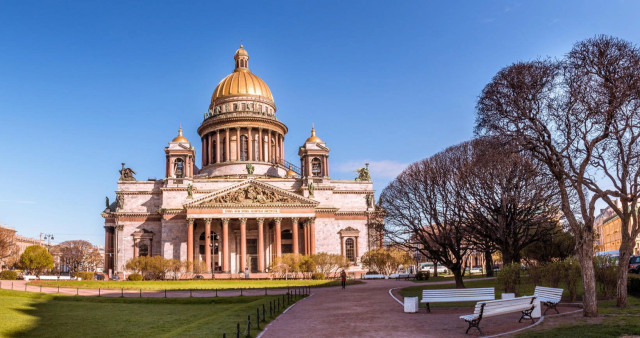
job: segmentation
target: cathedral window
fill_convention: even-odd
[[[149,256],[149,247],[146,243],[142,243],[140,244],[139,245],[139,252],[138,256],[141,257],[145,256]]]
[[[246,103],[242,103],[242,111],[246,111]]]
[[[243,161],[247,161],[248,159],[248,137],[245,135],[241,135],[240,140],[240,160]]]
[[[238,109],[238,105],[239,104],[235,103],[233,105],[233,111],[237,111]]]
[[[177,158],[174,163],[174,174],[176,178],[183,178],[184,176],[185,167],[184,166],[184,162],[181,158]]]
[[[322,164],[320,159],[318,158],[313,158],[311,164],[312,177],[313,176],[322,176]]]
[[[226,146],[227,142],[226,137],[222,139],[222,145],[221,143],[222,149],[222,160],[223,162],[227,161],[227,157]]]
[[[354,239],[352,238],[348,238],[346,239],[345,240],[345,255],[347,259],[351,262],[355,262],[355,246]]]
[[[229,104],[225,104],[224,107],[224,111],[227,112],[229,111]]]

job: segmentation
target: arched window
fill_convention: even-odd
[[[184,161],[180,158],[179,158],[175,160],[174,165],[174,174],[176,178],[183,178],[184,176],[185,167],[184,166]]]
[[[245,135],[241,135],[240,140],[240,160],[243,161],[247,161],[248,159],[248,137]]]
[[[140,244],[139,245],[139,255],[137,256],[141,257],[144,256],[148,256],[149,254],[149,248],[147,244],[146,243],[142,243]]]
[[[345,255],[348,260],[348,261],[353,262],[355,261],[355,247],[354,240],[351,238],[347,238],[345,241]]]
[[[225,104],[224,107],[224,111],[227,112],[229,111],[229,104]]]
[[[312,175],[313,176],[322,176],[322,164],[320,158],[313,158],[311,163]]]
[[[227,143],[226,137],[222,139],[222,145],[221,143],[222,149],[222,161],[225,162],[227,161],[226,145]]]
[[[238,105],[239,104],[235,103],[233,105],[233,111],[237,111],[238,109]]]

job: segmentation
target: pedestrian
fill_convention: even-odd
[[[343,269],[340,275],[341,277],[342,290],[343,289],[345,289],[346,285],[346,281],[347,275],[344,269]]]

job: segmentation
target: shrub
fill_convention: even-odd
[[[18,275],[17,274],[15,271],[9,270],[5,270],[1,272],[0,273],[0,280],[16,280]]]
[[[429,279],[430,277],[430,272],[428,271],[421,271],[417,273],[416,272],[415,279],[420,281],[425,280],[425,281]]]
[[[93,280],[94,278],[94,272],[88,271],[78,271],[74,273],[73,276],[77,278],[81,278],[83,280]]]
[[[611,297],[616,294],[617,282],[617,272],[618,268],[617,264],[616,259],[606,256],[599,256],[594,258],[594,262],[595,278],[600,287],[601,293],[606,297]]]
[[[369,270],[365,275],[376,275],[381,274],[377,271],[373,270]]]
[[[317,272],[315,273],[313,273],[311,277],[314,280],[323,280],[325,279],[325,275],[323,273]]]
[[[574,258],[567,258],[562,262],[564,266],[563,276],[569,295],[570,301],[575,301],[578,287],[578,283],[581,279],[581,269],[578,261]]]
[[[130,281],[141,281],[143,280],[143,276],[139,273],[129,274],[128,279]]]
[[[559,284],[563,277],[564,271],[564,264],[561,262],[549,262],[544,264],[544,269],[543,267],[544,275],[544,280],[546,285],[555,288],[559,287]]]
[[[538,265],[533,265],[527,268],[528,273],[530,281],[535,285],[542,285],[543,280],[545,272],[544,265],[542,264],[536,264]]]
[[[508,293],[516,293],[516,287],[520,284],[520,280],[521,266],[519,263],[513,263],[508,265],[507,265],[498,273],[497,278],[497,284],[501,285],[504,291]]]

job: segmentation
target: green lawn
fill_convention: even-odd
[[[259,296],[203,298],[160,299],[150,298],[109,298],[62,296],[6,290],[0,290],[0,337],[32,336],[45,337],[80,336],[145,337],[221,336],[224,331],[229,336],[235,335],[236,322],[241,322],[241,332],[246,329],[247,317],[250,313],[253,323],[251,331],[253,337],[259,332],[255,326],[256,310],[266,303],[268,322],[276,317],[269,317],[269,302],[283,296]],[[267,323],[260,323],[262,328]]]
[[[82,288],[125,289],[161,290],[168,289],[168,290],[209,289],[270,288],[310,286],[315,287],[338,286],[341,282],[334,280],[189,280],[167,281],[63,281],[40,280],[30,282],[29,285],[38,285],[54,287]],[[349,283],[361,283],[358,281],[350,280]]]

